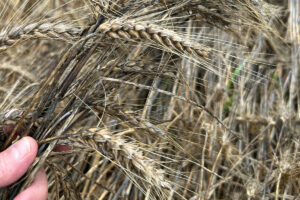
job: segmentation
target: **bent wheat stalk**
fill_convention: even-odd
[[[187,53],[200,56],[202,58],[206,58],[210,56],[212,49],[200,46],[200,44],[191,41],[181,36],[172,30],[166,29],[154,24],[136,22],[132,20],[130,21],[124,21],[117,19],[113,20],[110,20],[100,25],[98,30],[102,33],[105,34],[114,39],[125,39],[131,41],[142,40],[151,41],[180,53]],[[18,41],[33,38],[42,38],[59,39],[70,42],[79,39],[84,30],[82,27],[70,27],[67,25],[60,23],[33,23],[22,27],[15,27],[8,31],[3,31],[0,35],[0,51],[3,51],[17,43]]]

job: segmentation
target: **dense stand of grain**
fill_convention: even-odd
[[[293,0],[241,0],[237,1],[221,0],[190,0],[186,1],[172,0],[88,0],[84,1],[70,0],[5,0],[0,2],[0,146],[2,150],[23,136],[30,135],[39,142],[38,156],[26,175],[17,184],[1,189],[0,199],[11,199],[30,184],[40,168],[45,168],[48,176],[49,199],[105,199],[109,200],[124,199],[188,199],[192,200],[221,199],[300,199],[300,92],[299,88],[300,2]]]

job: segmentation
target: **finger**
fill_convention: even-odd
[[[48,192],[48,188],[47,177],[45,172],[44,169],[41,169],[37,174],[31,185],[25,190],[18,195],[16,196],[14,200],[33,200],[31,199],[40,200],[46,200],[47,198]]]
[[[29,137],[24,137],[19,141],[12,145],[7,149],[4,151],[0,153],[0,188],[8,185],[16,181],[23,175],[24,175],[28,168],[34,160],[36,156],[38,147],[37,143],[33,138]]]

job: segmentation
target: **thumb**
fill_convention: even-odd
[[[29,137],[24,137],[19,141],[12,145],[7,149],[4,151],[0,153],[0,188],[8,185],[18,180],[21,176],[25,174],[28,168],[32,163],[34,160],[36,156],[38,147],[37,143],[33,138]]]

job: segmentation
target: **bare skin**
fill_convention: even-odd
[[[36,156],[38,148],[38,144],[33,138],[29,137],[24,137],[19,141],[12,145],[4,151],[0,153],[0,188],[7,186],[15,182],[24,175],[34,160]],[[34,180],[30,186],[25,190],[18,194],[15,200],[28,200],[32,199],[41,200],[46,200],[48,192],[47,179],[46,174],[42,168],[37,174]]]

